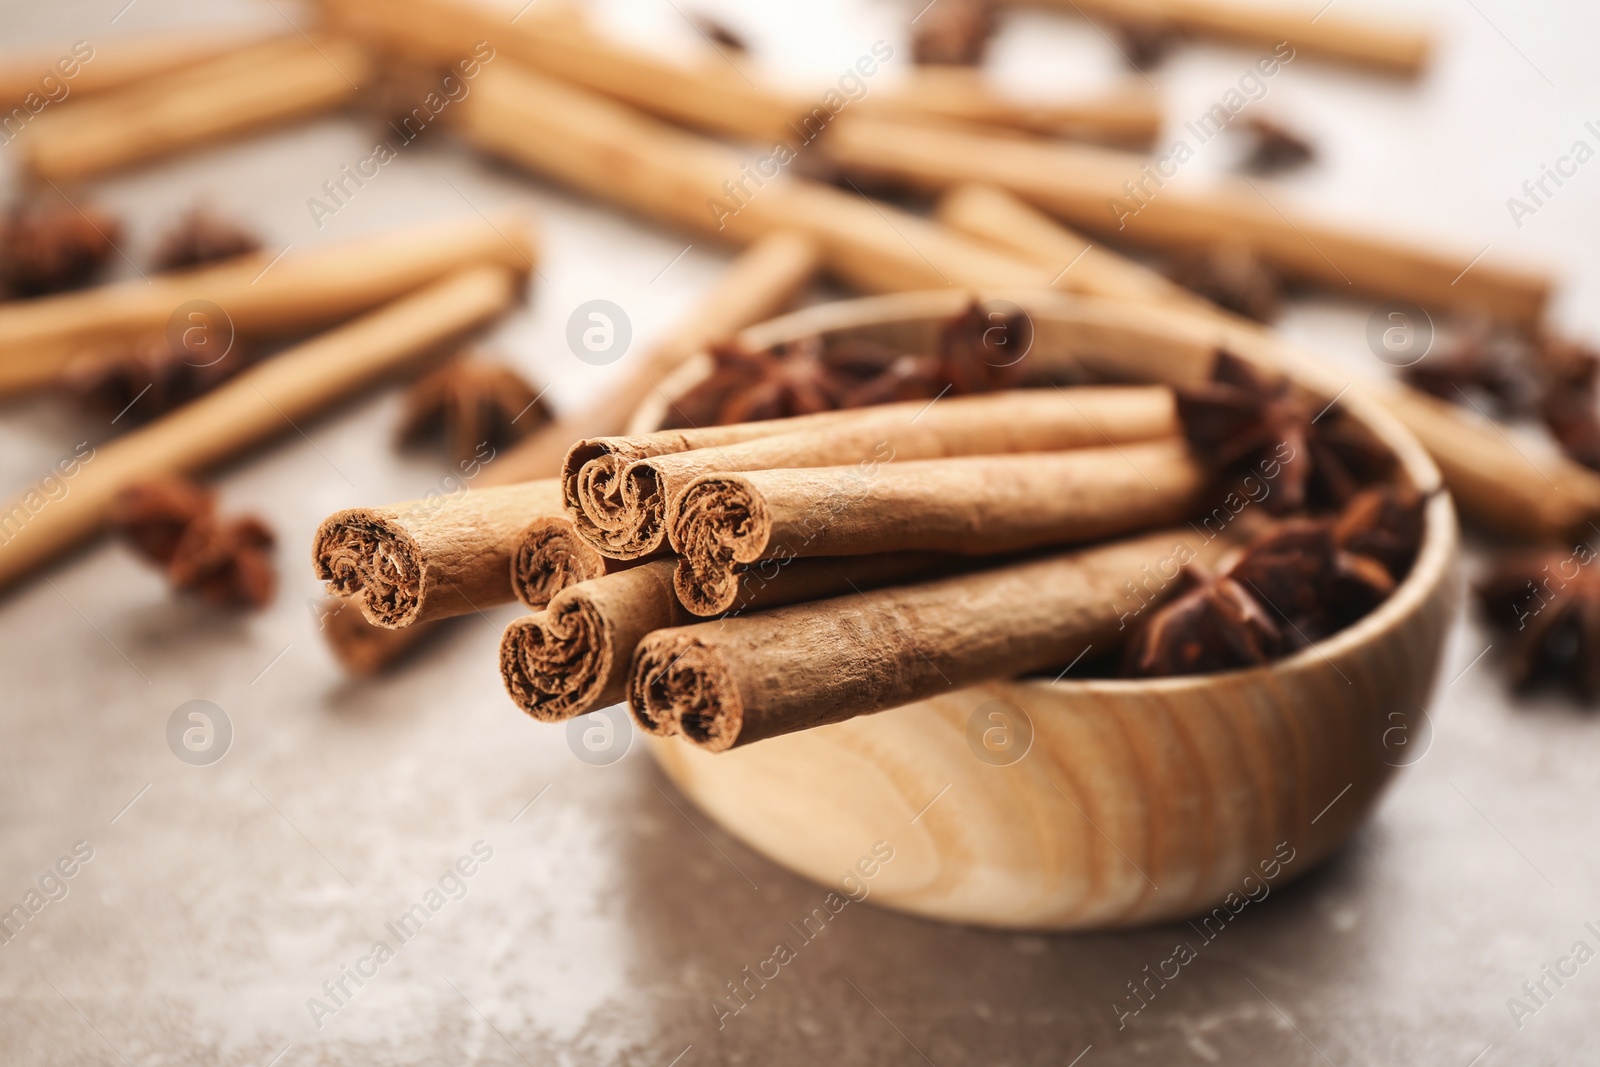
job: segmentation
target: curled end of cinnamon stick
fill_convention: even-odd
[[[499,650],[502,679],[514,703],[532,717],[543,722],[561,722],[606,704],[607,684],[615,672],[616,653],[614,636],[593,604],[576,598],[555,608],[513,621],[504,632]]]
[[[680,735],[697,746],[717,753],[740,743],[745,713],[732,675],[716,650],[684,632],[659,631],[642,641],[635,653],[628,686],[628,705],[639,727],[656,736]]]
[[[565,518],[547,518],[533,520],[522,534],[510,563],[512,589],[519,601],[536,611],[545,608],[555,594],[568,587],[605,574],[605,557],[577,533],[572,522]]]
[[[406,627],[420,616],[426,581],[421,551],[411,536],[392,522],[367,509],[352,509],[331,515],[319,528],[313,542],[313,561],[318,577],[327,583],[329,592],[357,603],[366,619],[378,627],[393,628]]]
[[[675,589],[683,606],[695,615],[710,616],[732,609],[740,591],[736,566],[760,560],[770,541],[773,523],[765,501],[747,479],[739,475],[706,475],[695,480],[673,503],[668,525],[670,543],[682,558],[674,577]]]
[[[607,448],[601,439],[579,442],[569,452],[563,474],[564,505],[579,533],[603,554],[612,558],[628,560],[641,558],[661,547],[666,539],[665,503],[655,470],[635,456]]]

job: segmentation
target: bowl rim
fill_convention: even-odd
[[[1200,312],[1141,301],[1044,290],[985,290],[937,289],[844,299],[814,304],[745,328],[736,336],[741,343],[759,348],[810,335],[956,315],[974,300],[1006,300],[1033,316],[1036,311],[1085,318],[1100,312],[1113,319],[1134,314],[1154,332],[1169,331],[1169,337],[1231,351],[1279,370],[1313,395],[1343,405],[1395,454],[1408,480],[1427,497],[1422,545],[1405,579],[1380,606],[1351,625],[1292,654],[1259,666],[1207,673],[1154,678],[1010,679],[1006,683],[1068,696],[1074,693],[1119,694],[1166,694],[1307,670],[1347,655],[1416,612],[1451,573],[1458,539],[1455,509],[1438,468],[1421,444],[1356,378],[1345,379],[1308,352],[1255,324],[1227,321]],[[685,362],[659,384],[660,403],[641,406],[628,432],[643,432],[656,426],[666,401],[705,374],[703,351]]]

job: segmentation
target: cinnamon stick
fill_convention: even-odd
[[[190,68],[159,75],[104,94],[70,108],[43,112],[33,123],[23,146],[25,166],[39,178],[56,182],[80,180],[244,132],[337,107],[352,99],[368,75],[368,62],[359,48],[347,41],[325,37],[315,41],[297,38],[265,42]]]
[[[1035,390],[956,397],[925,404],[915,402],[810,416],[751,425],[777,435],[642,457],[623,464],[624,449],[575,467],[592,443],[583,441],[570,452],[563,482],[567,511],[581,534],[606,555],[624,559],[641,558],[659,549],[665,540],[667,504],[696,478],[709,473],[857,464],[868,474],[891,460],[1081,448],[1169,437],[1178,431],[1171,392],[1163,387],[1093,387],[1068,390]],[[678,431],[677,440],[704,440],[712,431]],[[633,456],[652,449],[630,441]],[[672,436],[652,435],[647,441],[672,442]],[[783,434],[784,423],[803,427]]]
[[[692,621],[673,592],[672,560],[657,560],[568,587],[553,597],[546,611],[514,621],[502,636],[500,656],[502,678],[515,703],[534,718],[548,722],[561,721],[623,699],[632,653],[647,633]],[[944,562],[936,557],[908,552],[897,556],[850,559],[810,559],[743,573],[737,598],[741,610],[753,610],[868,588],[932,570]]]
[[[392,628],[469,613],[513,600],[509,567],[520,536],[533,517],[560,515],[562,503],[559,481],[547,479],[426,498],[382,508],[358,508],[338,512],[323,521],[313,540],[313,562],[318,578],[328,583],[330,593],[355,600],[370,623]]]
[[[267,440],[292,431],[303,420],[348,397],[382,376],[501,314],[516,298],[515,278],[501,267],[483,266],[463,270],[369,314],[249,368],[201,398],[79,458],[62,494],[52,499],[33,488],[0,509],[0,589],[101,530],[114,497],[128,485],[164,475],[199,472]]]
[[[1075,100],[1015,99],[991,88],[982,69],[948,65],[911,67],[904,80],[881,90],[875,90],[850,105],[861,113],[911,121],[948,120],[1133,148],[1150,146],[1160,130],[1162,119],[1159,95],[1146,86],[1131,84],[1099,96]]]
[[[683,605],[696,616],[714,615],[729,609],[738,597],[741,567],[758,561],[813,556],[849,556],[919,550],[979,556],[1097,540],[1177,522],[1193,512],[1209,478],[1180,440],[1124,446],[1008,456],[976,456],[893,463],[869,474],[854,466],[772,470],[700,476],[672,501],[667,518],[671,545],[680,556],[673,583]]]
[[[0,58],[0,105],[6,112],[23,105],[29,93],[35,93],[55,106],[231,54],[259,42],[260,38],[213,30],[152,33],[106,40],[82,41]]]
[[[574,524],[564,516],[547,516],[533,519],[518,535],[510,558],[509,577],[511,589],[516,599],[530,608],[542,609],[563,589],[600,577],[617,568],[607,565],[619,563],[607,559],[577,533]],[[554,488],[555,509],[559,512],[561,496],[558,479],[549,479]]]
[[[617,432],[662,376],[709,342],[769,316],[786,303],[814,269],[815,249],[809,242],[790,234],[776,234],[757,243],[733,263],[726,274],[621,387],[591,407],[560,418],[506,452],[482,470],[480,488],[555,476],[572,441],[584,436]],[[558,589],[604,573],[610,563],[586,542],[572,536],[567,519],[534,520],[519,539],[509,568],[513,594],[531,607],[542,608]],[[425,630],[430,631],[441,623],[414,623],[399,632],[373,626],[353,607],[338,625],[330,623],[323,631],[336,656],[355,674],[369,675],[407,655]],[[540,549],[537,539],[542,529],[552,538]],[[413,635],[402,641],[378,635],[401,633]],[[558,539],[563,548],[558,552],[552,547]]]
[[[1506,536],[1540,542],[1567,541],[1600,516],[1600,475],[1551,451],[1521,448],[1492,423],[1402,384],[1365,381],[1356,384],[1412,431],[1434,459],[1464,514],[1479,525]],[[1069,265],[1083,251],[1085,239],[1007,193],[991,187],[963,186],[948,192],[939,209],[940,218],[953,227],[1049,265]],[[1241,336],[1279,357],[1311,361],[1268,329],[1220,309],[1175,286],[1149,268],[1096,245],[1068,275],[1093,262],[1100,268],[1111,266],[1113,273],[1091,275],[1106,294],[1163,304],[1205,316],[1222,327],[1209,344],[1241,347]]]
[[[1141,0],[1133,6],[1120,0],[1028,0],[1095,18],[1121,23],[1131,16],[1146,23],[1213,38],[1267,48],[1282,42],[1308,54],[1399,75],[1416,75],[1426,63],[1432,49],[1431,35],[1420,26],[1347,14],[1313,4],[1264,4],[1234,0]]]
[[[636,650],[627,685],[629,707],[640,727],[659,736],[681,735],[691,743],[714,752],[883,710],[969,685],[1062,666],[1089,651],[1108,652],[1127,636],[1129,615],[1169,594],[1184,563],[1214,561],[1224,549],[1222,538],[1209,542],[1188,530],[1176,530],[993,569],[860,595],[852,594],[739,617],[658,630],[643,639]],[[1138,587],[1142,601],[1127,591]]]
[[[484,70],[458,112],[462,135],[476,146],[564,184],[714,240],[745,244],[777,231],[799,232],[818,242],[829,270],[850,284],[873,292],[954,286],[1036,288],[1049,286],[1052,277],[1036,264],[1009,256],[922,218],[849,192],[772,171],[771,181],[754,175],[742,154],[653,119],[622,104],[499,61]]]
[[[354,602],[330,595],[325,600],[320,612],[320,628],[326,642],[336,659],[348,674],[362,678],[374,676],[387,666],[405,656],[431,635],[439,632],[438,628],[424,625],[395,629],[376,626],[367,620]]]
[[[388,49],[444,65],[468,53],[474,44],[484,40],[519,65],[692,129],[753,142],[767,148],[780,143],[797,152],[833,117],[829,85],[807,93],[773,86],[713,55],[698,61],[678,61],[610,39],[575,19],[531,8],[511,22],[491,7],[468,0],[392,0],[379,6],[359,0],[335,0],[327,5],[342,28]],[[1159,107],[1153,95],[1127,90],[1100,98],[1021,104],[992,89],[982,78],[925,76],[914,69],[902,83],[880,87],[874,83],[847,106],[925,121],[951,119],[1124,144],[1147,144],[1160,127]],[[873,80],[882,77],[879,66],[903,61],[874,48],[858,59]]]
[[[224,344],[231,330],[246,338],[281,337],[323,327],[385,303],[477,262],[497,265],[521,275],[532,270],[536,252],[530,223],[520,212],[488,216],[473,215],[300,250],[266,252],[206,268],[127,281],[93,289],[0,304],[0,396],[50,383],[80,354],[171,328],[173,318],[196,301],[210,302],[215,310],[196,304],[177,326],[203,328],[211,339]]]
[[[1216,184],[1200,192],[1165,184],[1148,158],[1099,148],[950,128],[937,128],[843,114],[819,143],[832,161],[849,169],[937,190],[973,181],[998,186],[1088,232],[1145,247],[1179,252],[1226,242],[1242,244],[1286,276],[1347,292],[1357,291],[1432,306],[1490,314],[1530,326],[1539,322],[1552,287],[1548,275],[1475,259],[1470,250],[1447,252],[1334,223],[1267,199],[1258,187],[1242,181]]]

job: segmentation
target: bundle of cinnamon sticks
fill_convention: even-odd
[[[504,630],[499,669],[512,700],[534,719],[557,723],[626,698],[640,728],[716,751],[913,702],[954,687],[1089,664],[1147,674],[1251,666],[1342,627],[1374,608],[1404,577],[1420,535],[1420,497],[1386,481],[1394,461],[1335,410],[1314,427],[1311,408],[1284,382],[1224,353],[1216,356],[1215,382],[1190,388],[1108,384],[1014,390],[1006,380],[948,382],[932,396],[851,408],[826,400],[813,410],[747,422],[585,439],[570,448],[558,477],[472,491],[455,499],[336,514],[318,532],[317,567],[334,592],[356,596],[368,621],[395,631],[516,598],[535,610]],[[1240,472],[1278,495],[1247,516],[1231,514]],[[943,324],[941,349],[986,335],[971,329],[975,308]],[[814,347],[840,348],[861,359],[860,341],[816,339]]]

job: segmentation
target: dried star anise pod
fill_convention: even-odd
[[[214,510],[214,496],[211,491],[187,479],[169,478],[136,483],[121,493],[113,500],[110,523],[113,529],[148,561],[164,567],[170,564],[184,532],[191,523]]]
[[[1225,309],[1260,322],[1270,322],[1278,316],[1285,287],[1280,276],[1245,244],[1227,242],[1175,257],[1167,273],[1173,280]]]
[[[196,206],[176,223],[161,239],[153,259],[153,265],[157,271],[178,270],[246,255],[260,249],[262,243],[256,235],[243,227],[200,206]]]
[[[1600,698],[1600,569],[1595,566],[1597,556],[1589,546],[1580,544],[1571,551],[1520,552],[1501,557],[1476,589],[1480,602],[1493,623],[1512,636],[1506,660],[1514,687],[1521,689],[1546,680],[1565,684],[1589,702]]]
[[[741,53],[746,53],[750,50],[744,37],[719,20],[703,13],[690,13],[688,18],[697,31],[718,47]]]
[[[271,530],[258,518],[249,515],[225,520],[212,513],[199,517],[189,524],[178,543],[168,570],[169,579],[177,589],[192,591],[209,603],[222,607],[262,608],[271,601],[275,588],[275,571],[269,551],[275,541]]]
[[[1252,115],[1242,124],[1243,128],[1254,139],[1251,150],[1240,163],[1241,169],[1258,174],[1270,174],[1303,166],[1315,159],[1316,153],[1310,142],[1276,121]]]
[[[974,300],[961,314],[942,323],[939,331],[938,354],[952,392],[958,395],[986,392],[1007,387],[1020,376],[1020,364],[1033,344],[1033,323],[1021,309],[988,309]]]
[[[93,205],[80,209],[62,200],[36,198],[14,205],[0,226],[0,286],[19,296],[43,295],[85,284],[106,262],[122,232],[119,221]]]
[[[1161,63],[1181,39],[1181,33],[1172,25],[1157,20],[1131,19],[1117,23],[1114,29],[1119,50],[1131,68],[1140,71],[1150,70]]]
[[[416,382],[405,394],[398,436],[404,445],[442,436],[452,459],[462,461],[476,457],[484,445],[500,450],[527,435],[551,418],[537,391],[514,370],[503,364],[470,358],[452,361]]]
[[[1430,353],[1402,370],[1401,378],[1411,386],[1453,403],[1477,403],[1480,397],[1486,399],[1502,414],[1518,414],[1528,407],[1535,390],[1524,345],[1518,339],[1496,330],[1487,321],[1474,324],[1448,348],[1436,354]]]
[[[914,20],[912,40],[913,61],[918,64],[953,65],[980,65],[996,25],[990,0],[938,0],[924,8]]]
[[[1276,622],[1251,593],[1227,575],[1215,575],[1193,564],[1184,569],[1185,581],[1195,585],[1159,609],[1130,641],[1123,658],[1123,674],[1150,677],[1214,672],[1264,664],[1283,647],[1283,634]]]
[[[177,589],[196,592],[205,601],[219,606],[261,608],[271,601],[275,586],[275,571],[269,551],[275,539],[269,528],[254,515],[227,519],[217,516],[212,492],[186,479],[174,477],[137,483],[122,492],[112,503],[111,524],[144,558],[164,568],[171,583]]]
[[[1394,465],[1394,456],[1335,404],[1313,416],[1287,378],[1270,379],[1246,360],[1219,350],[1210,383],[1177,389],[1178,412],[1187,438],[1197,454],[1221,469],[1247,470],[1271,483],[1271,492],[1263,502],[1268,511],[1282,515],[1309,505],[1340,507],[1362,488],[1385,476]]]
[[[1292,519],[1257,538],[1220,575],[1189,567],[1187,580],[1197,585],[1158,609],[1134,635],[1124,654],[1123,673],[1139,676],[1199,673],[1255,666],[1334,634],[1372,611],[1391,594],[1410,567],[1422,535],[1422,496],[1409,488],[1375,487],[1358,496],[1336,519]]]
[[[1560,341],[1547,340],[1542,344],[1539,356],[1545,379],[1539,406],[1542,419],[1567,456],[1587,467],[1600,470],[1600,356],[1579,345]]]
[[[250,365],[251,359],[240,350],[229,351],[220,359],[202,366],[189,360],[186,353],[175,352],[164,333],[142,336],[112,350],[88,353],[70,365],[63,375],[61,385],[84,412],[105,417],[128,426],[142,424],[203,394]]]

